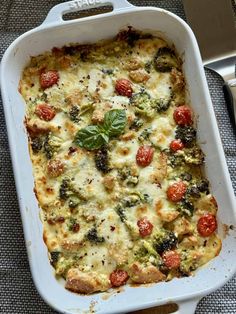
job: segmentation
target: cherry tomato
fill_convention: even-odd
[[[182,106],[177,107],[174,112],[173,116],[176,123],[177,124],[183,126],[187,125],[191,125],[193,123],[192,118],[192,113],[191,109],[187,106],[186,105],[182,105]]]
[[[110,280],[113,287],[118,287],[125,284],[129,277],[127,272],[123,270],[119,269],[118,269],[114,271],[110,274]]]
[[[145,167],[149,165],[152,161],[154,153],[154,148],[150,147],[152,146],[145,145],[140,147],[139,148],[136,155],[136,161],[139,166]]]
[[[132,91],[132,86],[130,81],[126,79],[118,79],[116,82],[115,89],[118,94],[124,96],[131,97],[132,95],[133,89]]]
[[[183,197],[185,193],[187,188],[185,183],[181,181],[179,181],[169,186],[167,190],[167,196],[170,201],[176,202],[180,201]]]
[[[207,237],[211,235],[217,228],[217,223],[216,218],[214,215],[210,214],[206,214],[199,218],[197,225],[197,229],[200,235],[204,237]]]
[[[144,217],[140,219],[139,219],[137,223],[137,224],[139,228],[139,232],[142,237],[144,237],[150,235],[152,233],[153,227],[152,223],[145,217]]]
[[[184,146],[183,142],[179,139],[174,139],[176,140],[171,141],[170,145],[170,149],[175,152],[179,150],[181,150],[185,147]]]
[[[162,256],[162,258],[166,267],[170,269],[177,268],[180,266],[180,262],[181,262],[179,253],[173,250],[168,250],[170,251],[165,251]]]
[[[58,71],[54,70],[48,70],[50,71],[43,72],[41,73],[40,78],[40,84],[43,89],[44,89],[48,88],[57,83],[59,79],[59,75]]]
[[[43,120],[48,121],[52,120],[54,117],[56,113],[55,111],[50,105],[46,104],[40,104],[36,106],[36,108],[35,112],[38,117]]]

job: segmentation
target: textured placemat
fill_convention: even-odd
[[[47,306],[39,296],[33,284],[29,268],[23,236],[22,226],[20,216],[16,194],[10,158],[5,125],[2,108],[0,104],[0,219],[0,231],[1,235],[0,248],[0,313],[33,313],[38,313],[43,314],[56,312]],[[61,1],[53,0],[48,1],[46,0],[37,1],[31,0],[0,0],[0,58],[10,43],[22,33],[41,24],[50,8]],[[234,137],[227,113],[222,91],[222,80],[216,75],[208,70],[206,73],[223,144],[231,177],[233,182],[234,189],[236,190],[236,140]],[[207,297],[201,300],[197,308],[196,314],[219,313],[225,313],[229,314],[236,313],[236,277],[221,289]],[[136,5],[141,5],[158,6],[170,10],[185,19],[182,4],[180,0],[146,0],[142,1],[134,0],[129,1]]]

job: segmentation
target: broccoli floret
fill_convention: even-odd
[[[153,236],[153,245],[157,252],[160,254],[167,250],[174,249],[172,248],[176,247],[178,241],[177,238],[173,232],[165,229],[159,229]]]
[[[150,203],[151,201],[151,199],[149,195],[148,194],[144,194],[138,191],[134,191],[129,195],[124,198],[121,203],[125,207],[132,207],[137,205],[141,203]]]
[[[61,254],[62,253],[57,251],[54,251],[50,252],[50,259],[51,265],[55,268]]]
[[[86,236],[87,240],[88,240],[93,243],[101,243],[105,242],[105,238],[103,237],[98,236],[97,231],[97,230],[95,227],[90,230],[88,232]]]
[[[203,179],[203,180],[197,183],[197,186],[200,192],[206,192],[204,193],[208,194],[210,193],[209,188],[209,181],[205,179]]]
[[[136,131],[140,129],[143,125],[144,123],[142,119],[136,117],[130,126],[129,129],[133,130],[137,130]]]
[[[130,195],[126,197],[122,200],[122,203],[124,207],[132,207],[138,205],[140,202],[141,201],[139,196],[134,194],[132,195]]]
[[[163,98],[152,100],[152,107],[155,108],[158,113],[165,112],[169,107],[171,103],[172,96],[171,94],[171,97],[167,98]]]
[[[152,130],[151,128],[147,128],[145,129],[141,132],[141,133],[138,138],[138,140],[142,142],[150,140],[149,139],[150,134],[151,136]]]
[[[153,247],[151,243],[145,240],[140,240],[142,241],[138,242],[134,249],[134,259],[138,261],[143,264],[147,264],[150,263],[156,266],[160,266],[161,264],[161,259],[159,255]]]
[[[118,173],[119,179],[123,181],[129,186],[135,186],[137,185],[139,180],[139,175],[135,176],[131,174],[131,171],[129,167],[124,167],[120,169],[119,168]]]
[[[181,255],[180,271],[185,275],[188,275],[198,267],[196,258],[194,258],[194,253],[190,252],[187,252],[183,251]]]
[[[186,193],[186,197],[193,199],[199,198],[201,195],[201,193],[204,193],[209,194],[209,182],[206,180],[202,180],[202,181],[194,183],[195,184],[190,185],[187,189]]]
[[[69,207],[69,208],[73,209],[77,207],[79,204],[81,200],[77,197],[76,196],[72,196],[72,198],[71,196],[68,203]]]
[[[115,209],[116,212],[120,218],[122,222],[126,222],[124,221],[128,218],[126,216],[125,209],[120,205],[122,204],[118,204]]]
[[[34,153],[37,153],[42,149],[43,145],[43,138],[41,137],[36,137],[32,139],[31,142],[31,146]]]
[[[46,156],[47,159],[51,159],[53,157],[54,153],[58,151],[62,143],[62,140],[59,138],[53,135],[51,134],[53,133],[49,133],[46,137],[43,146],[44,152]]]
[[[110,171],[109,164],[108,152],[107,147],[103,146],[102,148],[98,150],[95,154],[95,164],[97,169],[103,173],[108,173]]]
[[[74,194],[73,189],[71,182],[71,180],[67,178],[65,179],[63,179],[60,187],[59,192],[60,199],[65,200],[67,199]]]
[[[170,165],[170,166],[174,168],[182,165],[184,161],[184,159],[183,155],[175,154],[170,154],[168,157],[168,162]]]
[[[86,201],[87,199],[85,192],[82,188],[78,187],[76,187],[74,182],[73,179],[74,178],[64,178],[62,181],[59,191],[59,197],[60,199],[65,201],[68,200],[68,204],[70,208],[74,208],[82,201]]]
[[[70,120],[76,123],[78,123],[80,121],[80,117],[79,116],[80,110],[78,106],[74,105],[74,107],[73,105],[69,111],[69,116]]]
[[[181,214],[186,215],[190,217],[193,215],[194,208],[193,203],[186,198],[185,197],[182,201],[178,202],[177,207]]]
[[[184,153],[184,159],[187,164],[202,165],[204,161],[204,155],[202,151],[199,147],[195,146],[191,148],[186,148],[182,151],[179,151]]]
[[[180,139],[183,143],[188,144],[189,144],[195,140],[196,138],[196,130],[191,126],[177,126],[177,128],[175,132],[175,137],[176,139]]]
[[[141,93],[137,93],[132,96],[130,100],[130,104],[134,106],[135,106],[135,111],[136,113],[147,117],[147,118],[151,118],[154,117],[155,113],[155,109],[153,108],[152,107],[152,101],[150,96],[147,92],[143,91],[139,92]]]
[[[161,47],[163,48],[159,48],[154,58],[154,66],[157,72],[170,72],[172,68],[177,68],[179,67],[179,63],[178,59],[175,54],[175,53],[171,48],[167,47]]]

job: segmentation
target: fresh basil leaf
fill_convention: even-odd
[[[114,109],[107,112],[106,113],[104,117],[104,122],[102,127],[108,135],[110,137],[118,136],[119,135],[124,131],[126,124],[126,115],[125,110],[121,109]]]
[[[80,147],[83,148],[90,150],[94,150],[99,148],[103,145],[108,142],[109,138],[106,134],[103,134],[101,128],[98,126],[90,125],[78,131],[75,136],[74,143]]]

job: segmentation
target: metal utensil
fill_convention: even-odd
[[[184,7],[188,23],[189,23],[195,34],[199,44],[204,66],[218,73],[224,80],[223,90],[231,121],[235,131],[236,131],[236,80],[235,75],[236,53],[236,31],[232,5],[231,0],[183,0]]]

